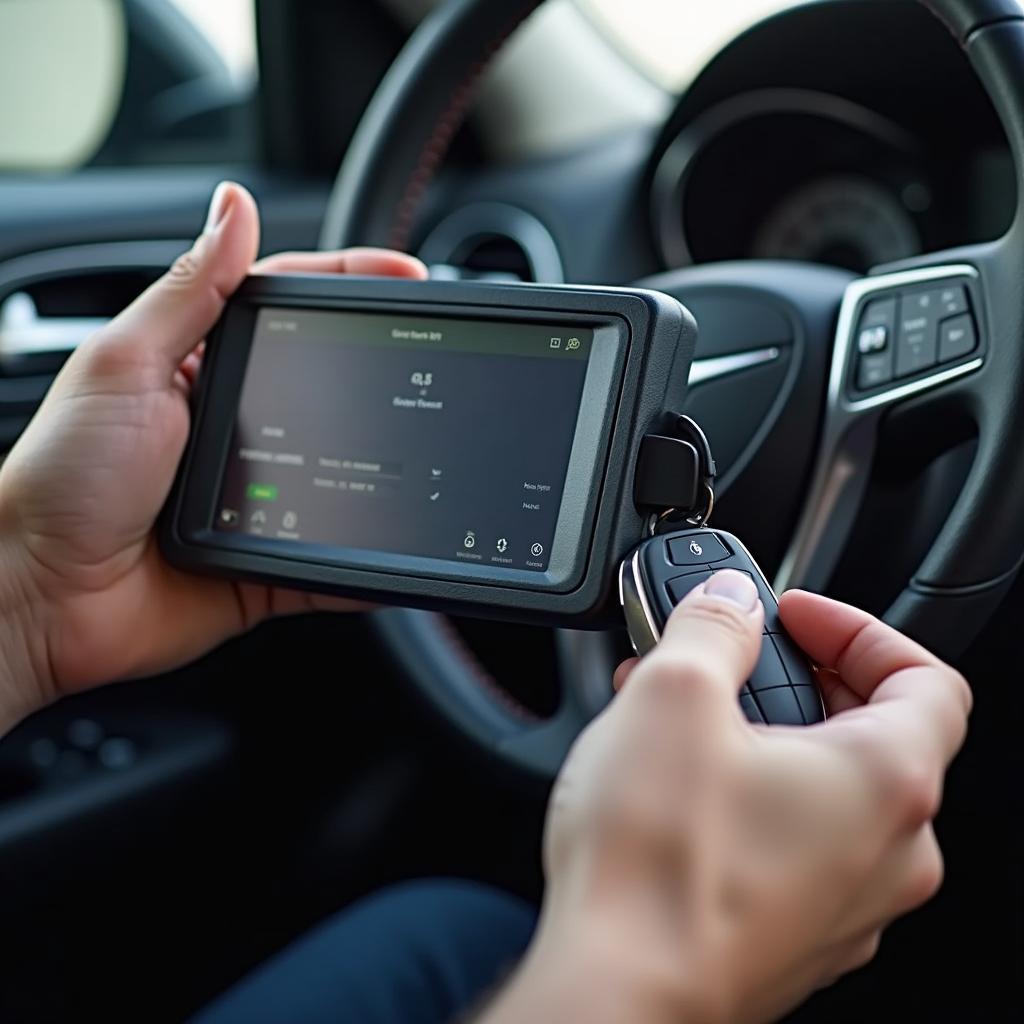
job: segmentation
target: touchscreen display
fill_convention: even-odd
[[[216,530],[323,547],[403,554],[510,569],[545,571],[548,566],[593,340],[590,328],[401,315],[266,308],[259,311],[215,519]]]

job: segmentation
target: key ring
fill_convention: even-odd
[[[709,482],[705,480],[704,485],[706,501],[704,509],[700,512],[687,516],[685,522],[694,527],[706,526],[712,514],[715,503],[715,496],[713,488]],[[658,513],[653,514],[648,518],[647,531],[649,537],[655,536],[659,525],[678,511],[674,508],[670,508]]]

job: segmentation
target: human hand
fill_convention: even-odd
[[[155,673],[185,663],[269,616],[313,609],[352,607],[346,603],[256,585],[201,579],[172,570],[160,557],[152,530],[171,485],[189,430],[189,393],[200,364],[202,340],[247,272],[347,273],[425,278],[424,265],[409,256],[378,250],[279,255],[252,266],[258,249],[259,221],[254,199],[238,185],[224,184],[214,194],[206,228],[195,244],[160,281],[71,355],[36,415],[0,469],[0,731],[16,717],[60,695],[103,682]]]
[[[945,770],[963,741],[971,700],[963,678],[916,644],[867,614],[815,595],[793,592],[781,598],[780,614],[793,639],[822,667],[821,682],[831,719],[808,728],[751,727],[740,712],[735,696],[756,662],[764,615],[752,583],[740,574],[723,572],[684,601],[672,616],[656,651],[616,675],[623,692],[578,740],[560,776],[550,805],[544,849],[548,884],[539,934],[519,974],[486,1020],[674,1021],[743,1024],[773,1020],[817,989],[872,958],[886,924],[928,899],[940,885],[943,865],[931,824],[939,806]]]

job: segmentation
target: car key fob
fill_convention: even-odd
[[[725,531],[697,528],[655,536],[642,543],[620,568],[620,597],[633,647],[641,657],[653,649],[672,610],[692,590],[723,569],[735,569],[749,574],[756,584],[764,607],[765,621],[760,658],[740,695],[741,708],[751,722],[772,725],[803,725],[824,721],[825,713],[812,666],[781,627],[776,597],[756,562],[739,540]]]

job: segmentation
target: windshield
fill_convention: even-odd
[[[738,34],[764,17],[807,0],[631,0],[628,4],[618,0],[577,0],[578,5],[638,68],[661,86],[675,92],[687,85],[715,53]]]

